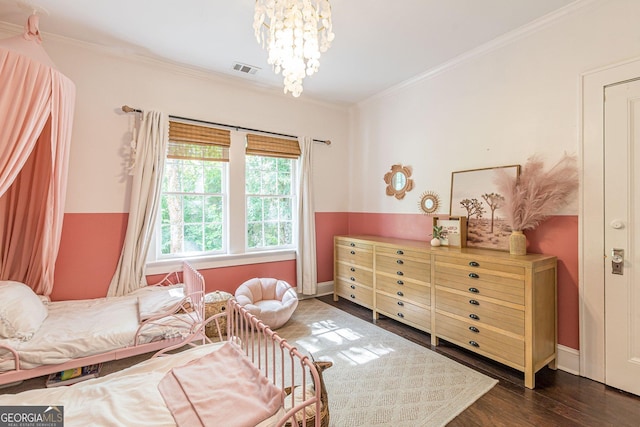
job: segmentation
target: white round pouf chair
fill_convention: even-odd
[[[235,292],[235,297],[238,303],[259,319],[273,330],[281,327],[287,322],[297,307],[298,303],[298,299],[295,289],[285,281],[272,278],[252,278],[239,286]]]

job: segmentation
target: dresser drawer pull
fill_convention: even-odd
[[[396,254],[401,255],[405,254],[404,253],[402,250],[398,250],[397,249]]]
[[[403,264],[403,260],[400,260],[400,259],[396,261],[398,263],[396,264],[402,265]]]
[[[471,326],[470,325],[469,330],[475,333],[479,333],[480,332],[479,329],[473,326]]]
[[[397,275],[402,276],[405,274],[401,271],[397,271]]]
[[[479,316],[475,314],[474,315],[473,313],[469,315],[470,318],[475,320],[479,320]]]
[[[397,313],[398,317],[403,318],[404,318],[404,314],[399,312]]]
[[[350,267],[350,271],[355,272],[355,268],[354,267]]]
[[[480,345],[478,343],[472,340],[468,342],[471,346],[478,347],[479,349]]]
[[[476,288],[472,287],[471,286],[468,290],[473,293],[479,293],[479,290]]]
[[[356,289],[355,285],[350,285],[350,288],[355,290]]]
[[[350,254],[355,255],[356,252],[352,250],[351,252],[350,250]]]
[[[478,279],[479,277],[479,275],[475,273],[469,273],[468,277],[474,279]]]
[[[404,296],[403,292],[399,291],[398,290],[397,295],[403,297]]]
[[[355,247],[355,243],[351,242],[350,245],[351,247]]]
[[[350,277],[351,282],[352,281],[355,281],[356,280],[355,277]]]
[[[473,299],[469,300],[469,302],[470,304],[478,306],[479,304],[480,303],[476,300]]]
[[[404,306],[404,303],[402,301],[398,301],[397,304],[400,306]]]
[[[353,294],[352,294],[349,296],[353,299],[354,299],[357,297]]]
[[[404,285],[404,282],[401,280],[397,280],[397,284],[400,285]]]
[[[479,263],[474,261],[470,261],[468,264],[469,266],[474,267],[479,267]]]

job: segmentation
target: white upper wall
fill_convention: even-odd
[[[314,144],[315,211],[346,211],[348,198],[347,177],[348,113],[345,108],[305,100],[304,95],[296,100],[290,96],[249,87],[233,79],[229,79],[150,60],[113,52],[43,33],[44,46],[58,68],[76,84],[77,91],[65,213],[111,213],[128,212],[130,179],[126,171],[128,148],[132,137],[131,131],[136,115],[123,113],[120,108],[123,104],[142,109],[155,109],[173,115],[281,133],[331,140],[333,145]],[[22,33],[22,28],[5,25],[0,30],[0,38],[11,37]]]
[[[439,70],[428,73],[361,103],[352,109],[350,156],[350,212],[418,213],[418,198],[426,190],[438,192],[442,202],[441,214],[449,213],[451,172],[455,171],[525,163],[530,155],[539,154],[550,165],[556,162],[564,152],[579,154],[579,131],[581,104],[580,78],[582,73],[640,55],[640,0],[601,0],[579,2],[571,13],[538,23],[535,28],[509,35]],[[385,195],[383,176],[395,162],[412,166],[415,188],[401,201]],[[577,202],[561,213],[577,214]],[[430,48],[427,42],[417,50]]]

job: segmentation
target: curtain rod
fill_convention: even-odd
[[[187,118],[173,115],[169,115],[169,118],[189,121],[212,125],[233,128],[237,130],[242,130],[258,132],[273,135],[292,138],[297,138],[297,136],[285,134],[266,131],[238,126],[218,123],[196,119]],[[128,106],[128,105],[124,105],[120,108],[126,113],[136,112],[137,113],[141,113],[144,112],[140,109],[136,109]],[[314,142],[322,143],[328,146],[332,144],[330,140],[325,140],[313,139]]]

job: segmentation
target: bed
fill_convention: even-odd
[[[162,349],[150,359],[118,372],[65,387],[33,390],[11,395],[0,395],[0,406],[27,405],[61,408],[64,414],[64,423],[68,426],[102,425],[119,426],[142,425],[165,426],[307,426],[328,426],[329,412],[326,391],[322,377],[322,362],[316,362],[302,354],[231,298],[225,312],[214,315],[208,320],[218,322],[226,315],[226,339],[222,342],[205,344],[175,353],[168,354],[171,348]]]
[[[210,342],[204,333],[204,279],[190,264],[184,262],[181,280],[178,272],[168,275],[156,285],[146,287],[126,296],[72,301],[48,302],[37,296],[25,285],[15,282],[3,282],[0,286],[0,385],[7,384],[72,368],[114,360],[195,342],[199,340]]]

